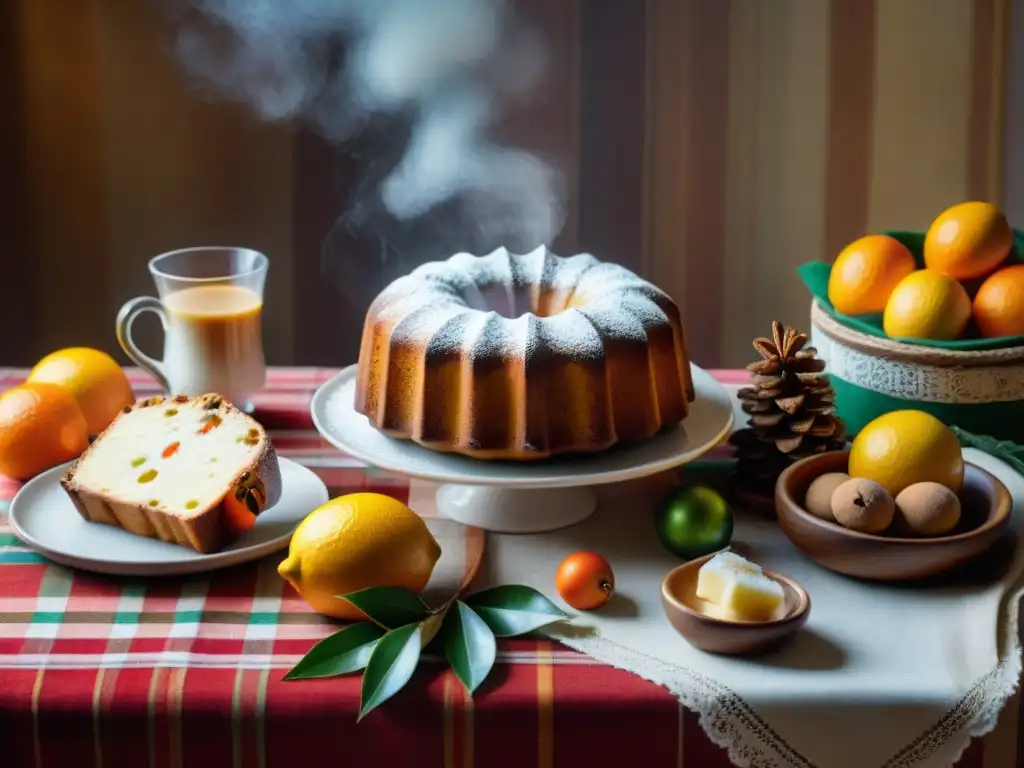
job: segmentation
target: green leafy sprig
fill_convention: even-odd
[[[496,639],[523,635],[568,616],[535,589],[520,585],[507,585],[486,589],[462,599],[453,598],[437,609],[430,609],[416,593],[400,587],[375,587],[340,596],[362,611],[372,621],[352,624],[317,643],[285,676],[285,681],[329,677],[362,671],[359,720],[402,689],[411,678],[420,660],[422,650],[436,638],[440,641],[446,660],[470,696],[490,674],[496,658]]]

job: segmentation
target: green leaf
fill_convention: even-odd
[[[340,596],[362,611],[373,621],[386,629],[392,629],[419,622],[429,614],[429,609],[417,594],[403,587],[383,586],[370,588]]]
[[[427,647],[439,633],[442,628],[444,620],[451,605],[447,603],[444,608],[432,614],[420,623],[421,631],[421,643],[423,648]]]
[[[420,624],[412,623],[392,630],[379,640],[367,664],[362,680],[360,710],[357,722],[378,706],[398,692],[412,677],[420,657],[422,640]]]
[[[467,691],[471,695],[490,673],[496,658],[496,644],[495,637],[488,625],[472,608],[461,601],[457,601],[448,612],[443,629],[444,649],[446,657],[452,669]]]
[[[466,601],[488,626],[496,637],[512,637],[527,633],[547,624],[566,618],[566,614],[535,589],[520,585],[505,585],[484,590],[468,597]]]
[[[376,624],[365,622],[349,626],[318,642],[307,653],[285,676],[284,680],[330,677],[358,671],[365,667],[379,639],[386,633]]]

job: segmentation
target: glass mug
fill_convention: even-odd
[[[219,393],[240,408],[251,410],[251,398],[264,386],[266,374],[261,321],[264,286],[269,264],[266,255],[250,249],[225,247],[196,247],[164,253],[149,260],[149,270],[154,280],[159,298],[148,296],[137,297],[124,304],[116,319],[117,338],[125,352],[133,361],[156,377],[169,394],[199,395],[211,392]],[[142,352],[131,338],[132,324],[140,314],[147,311],[157,313],[164,330],[164,358],[158,361]]]

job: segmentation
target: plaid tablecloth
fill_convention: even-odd
[[[142,580],[100,577],[53,565],[24,546],[11,532],[4,512],[18,485],[0,477],[0,766],[127,768],[352,765],[530,768],[618,766],[720,768],[730,765],[723,752],[708,741],[696,718],[660,687],[545,640],[523,639],[501,642],[494,674],[471,701],[439,659],[423,665],[403,692],[357,725],[359,677],[284,683],[282,675],[312,645],[337,627],[313,613],[275,573],[280,556],[199,577]],[[367,488],[406,500],[409,485],[403,478],[369,468],[328,446],[312,427],[308,407],[313,391],[335,371],[319,369],[274,369],[255,407],[280,453],[315,469],[334,495]],[[971,768],[994,768],[994,750],[985,748],[994,737],[974,743],[959,765]],[[137,396],[155,393],[153,381],[135,370],[129,371]],[[20,382],[24,371],[0,370],[0,390]],[[722,382],[743,382],[742,372],[714,371]]]

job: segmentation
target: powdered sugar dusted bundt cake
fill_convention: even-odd
[[[427,263],[389,285],[372,303],[366,316],[359,357],[355,406],[376,428],[393,437],[410,439],[426,447],[486,459],[539,459],[562,453],[601,451],[618,442],[641,440],[685,419],[694,394],[679,309],[665,293],[622,266],[599,261],[587,253],[563,258],[542,247],[522,256],[500,249],[481,257],[461,252],[444,261]]]

